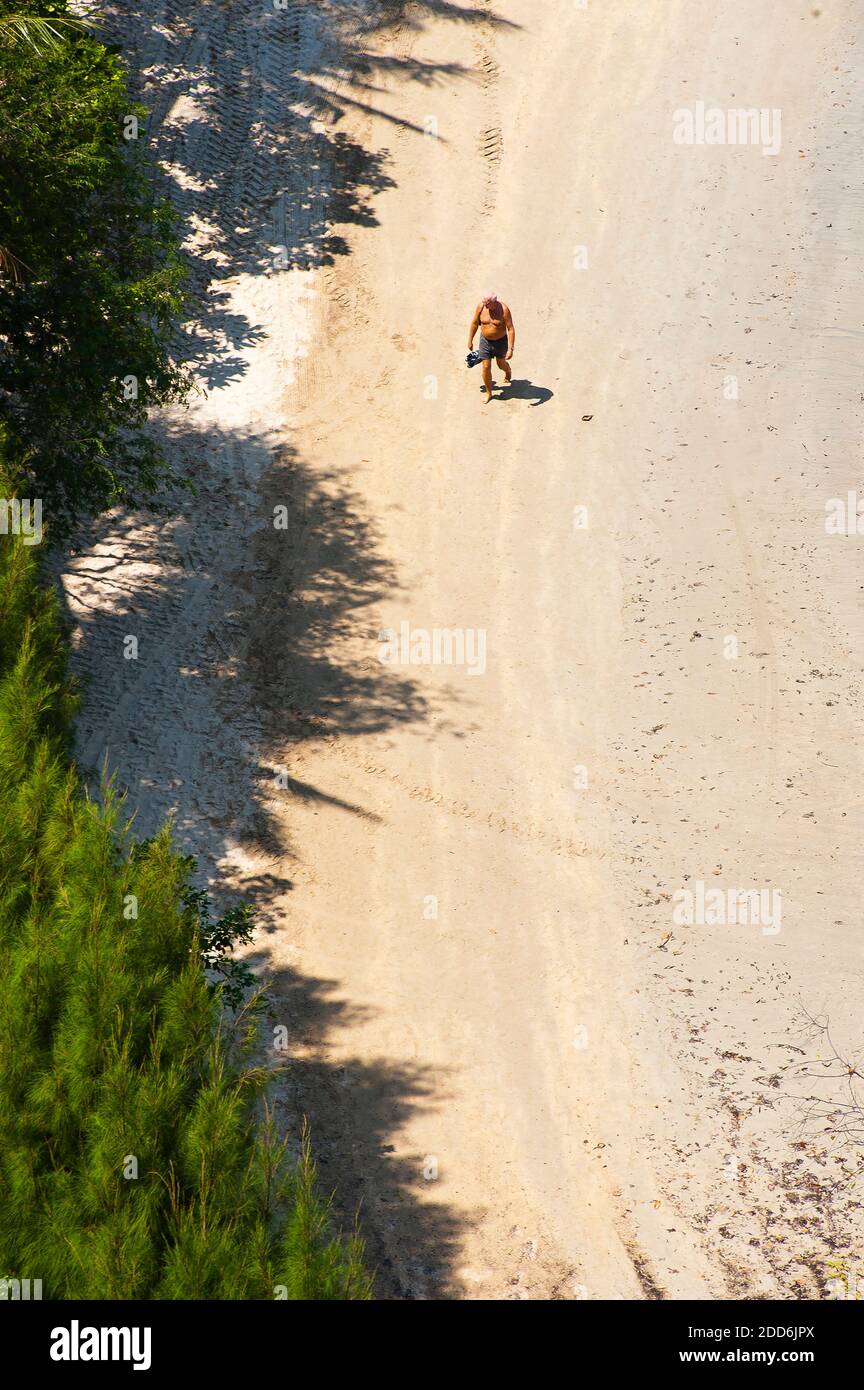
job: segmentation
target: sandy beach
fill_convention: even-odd
[[[824,1019],[841,1058],[861,1053],[861,535],[826,529],[827,506],[863,488],[857,450],[864,409],[857,164],[862,129],[862,18],[850,0],[822,6],[735,0],[712,13],[694,0],[486,0],[465,4],[161,3],[112,7],[112,25],[137,54],[165,189],[185,217],[198,309],[185,343],[203,391],[190,408],[153,422],[198,486],[174,518],[108,517],[64,567],[76,672],[84,681],[78,756],[95,772],[107,757],[145,834],[173,811],[180,845],[260,908],[253,960],[273,981],[272,1026],[288,1025],[291,1063],[278,1092],[283,1124],[308,1116],[322,1173],[349,1223],[358,1207],[381,1299],[824,1299],[837,1261],[864,1266],[860,1160],[828,1117],[848,1086],[816,1024]],[[478,371],[464,365],[470,314],[487,291],[509,304],[517,330],[512,386],[484,406]],[[140,636],[138,662],[117,655],[127,632]]]

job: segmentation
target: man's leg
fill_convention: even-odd
[[[483,360],[482,364],[483,382],[486,392],[486,404],[492,400],[491,360],[487,358]]]
[[[496,360],[497,365],[504,374],[506,383],[510,382],[512,374],[510,366],[505,357],[497,357]]]

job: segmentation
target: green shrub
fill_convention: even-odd
[[[292,1164],[263,1104],[269,1073],[249,1060],[256,1036],[254,1017],[241,1000],[248,978],[232,967],[230,948],[252,931],[247,907],[213,922],[206,896],[189,884],[190,861],[175,852],[168,827],[150,841],[135,845],[110,788],[101,805],[86,797],[68,753],[74,701],[65,675],[63,639],[54,594],[39,585],[34,551],[14,536],[0,538],[0,1270],[7,1277],[43,1279],[44,1297],[98,1299],[362,1299],[371,1296],[359,1240],[335,1238],[304,1134],[299,1164]]]

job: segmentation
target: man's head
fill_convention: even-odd
[[[500,302],[497,294],[492,293],[484,295],[483,300],[483,305],[491,310],[500,306]]]

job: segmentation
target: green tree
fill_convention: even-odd
[[[169,470],[154,440],[142,429],[151,408],[184,399],[192,384],[187,370],[171,356],[171,338],[183,304],[184,269],[171,207],[154,196],[146,154],[145,111],[130,100],[126,74],[118,56],[92,35],[64,25],[65,3],[0,0],[0,248],[0,405],[6,429],[6,465],[18,494],[42,497],[46,521],[56,537],[68,531],[78,517],[119,503],[155,503],[164,492]],[[46,45],[38,42],[39,18],[64,37]]]
[[[7,1277],[42,1280],[45,1297],[63,1299],[365,1299],[371,1295],[358,1238],[343,1241],[333,1233],[328,1204],[319,1191],[306,1135],[296,1164],[261,1105],[271,1073],[253,1062],[258,1015],[241,1002],[241,979],[228,967],[228,951],[251,925],[242,911],[213,923],[207,901],[188,884],[189,861],[175,852],[168,829],[136,847],[110,793],[101,806],[86,798],[68,756],[74,700],[64,672],[64,648],[55,595],[39,586],[34,550],[17,537],[0,537],[0,1268]]]

